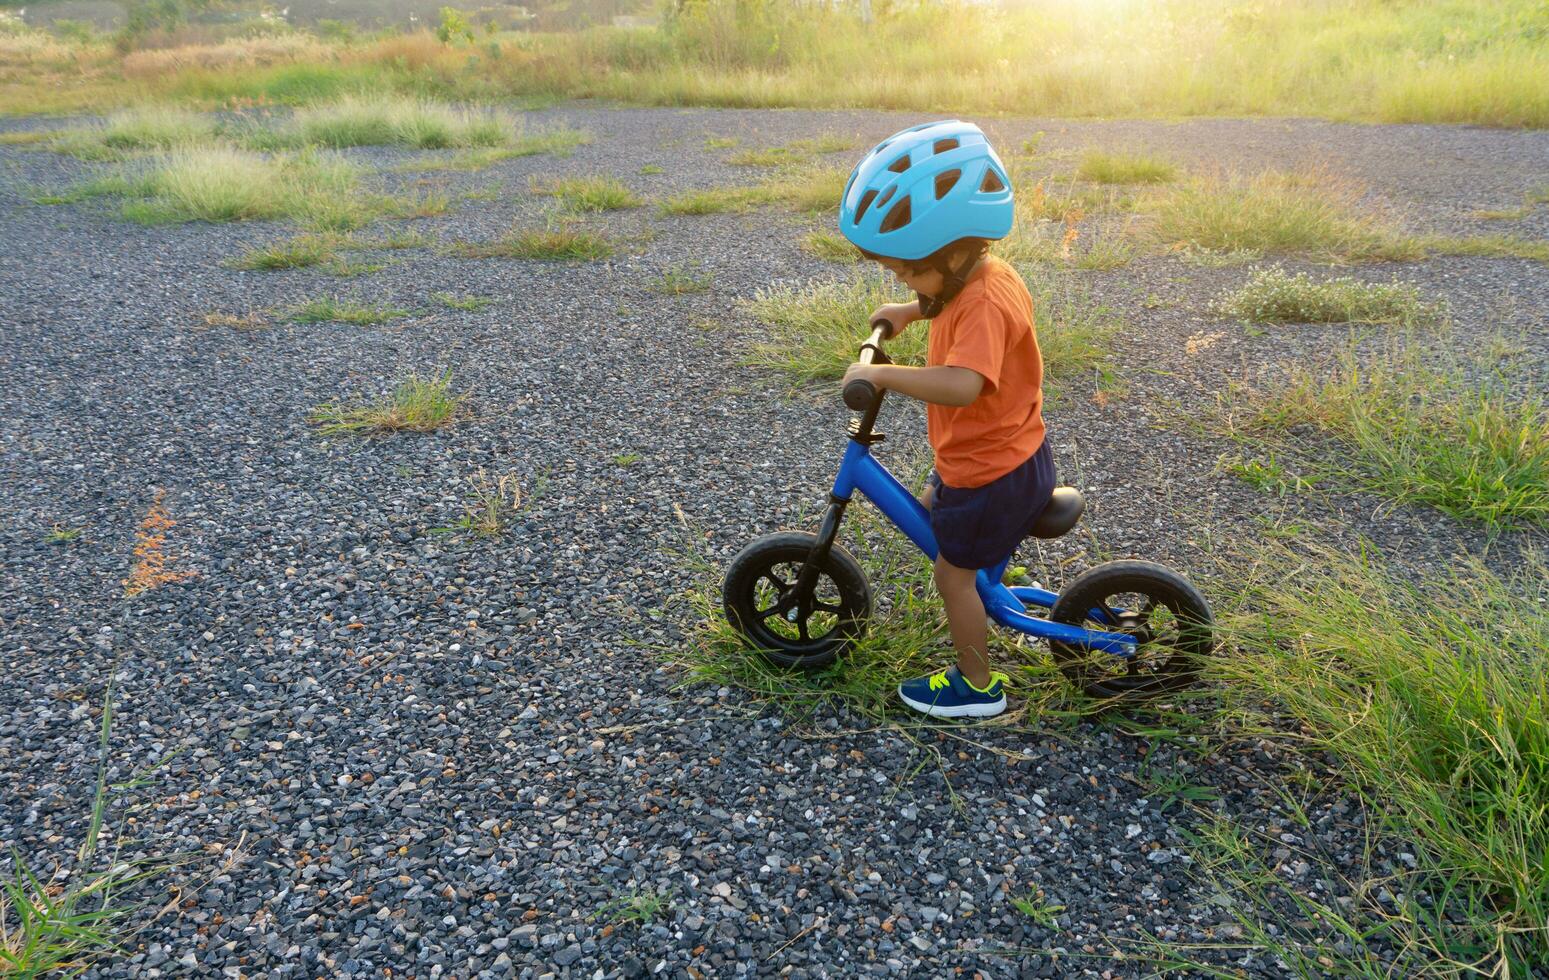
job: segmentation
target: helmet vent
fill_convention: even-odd
[[[860,201],[854,216],[854,223],[858,225],[870,205],[877,195],[877,191],[873,189],[865,192]]]
[[[879,208],[885,205],[893,196],[897,189],[897,185],[895,184],[886,189],[875,203]]]
[[[910,199],[906,197],[895,204],[885,217],[879,229],[880,233],[886,233],[907,225],[911,219]]]
[[[942,199],[958,182],[962,174],[961,170],[955,169],[937,175],[934,182],[935,196],[937,200]]]
[[[933,154],[940,154],[958,148],[960,144],[959,140],[955,138],[949,138],[936,141],[933,146]]]
[[[980,187],[980,192],[997,192],[1005,190],[1005,185],[998,177],[993,170],[987,170]]]
[[[888,171],[902,174],[908,169],[910,164],[908,154],[904,154],[892,163],[887,169]]]

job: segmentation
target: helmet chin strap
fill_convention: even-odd
[[[937,295],[933,296],[917,293],[922,317],[926,319],[933,319],[939,315],[947,304],[959,294],[966,284],[967,277],[985,254],[986,249],[982,246],[966,257],[955,269],[946,257],[937,258],[935,267],[943,276],[943,287]]]

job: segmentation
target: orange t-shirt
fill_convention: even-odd
[[[1043,367],[1034,329],[1032,297],[1013,267],[992,256],[984,258],[963,289],[930,324],[927,365],[965,367],[978,373],[986,380],[980,395],[972,404],[961,407],[927,404],[928,437],[935,451],[937,473],[947,486],[964,489],[982,486],[1008,473],[1031,457],[1043,443],[1046,429],[1041,415]]]

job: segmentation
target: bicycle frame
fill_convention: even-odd
[[[939,553],[926,509],[883,464],[872,455],[870,445],[882,438],[871,431],[882,400],[880,391],[859,424],[852,423],[851,437],[832,489],[830,503],[808,561],[798,579],[798,594],[809,598],[816,575],[833,543],[844,511],[858,489],[933,562]],[[1005,586],[1002,581],[1010,556],[996,567],[977,571],[976,588],[989,617],[1001,626],[1047,640],[1056,640],[1127,658],[1136,653],[1135,638],[1126,634],[1087,630],[1027,614],[1029,606],[1051,608],[1058,595],[1041,588]],[[1090,616],[1098,622],[1112,622],[1105,611],[1093,610]]]

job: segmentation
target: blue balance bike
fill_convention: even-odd
[[[870,452],[885,436],[872,431],[886,391],[858,379],[844,387],[845,404],[864,415],[850,422],[849,441],[818,533],[778,532],[752,541],[733,560],[723,583],[723,602],[728,621],[771,662],[784,667],[815,669],[829,666],[863,635],[871,610],[871,589],[859,562],[834,540],[848,504],[858,489],[932,561],[938,553],[926,508]],[[1047,640],[1057,664],[1070,681],[1094,699],[1132,700],[1173,691],[1192,683],[1215,645],[1209,604],[1187,580],[1167,567],[1139,560],[1110,561],[1082,573],[1057,595],[1044,589],[1002,584],[1009,557],[997,567],[978,571],[977,588],[989,617],[1000,626]],[[1058,487],[1031,533],[1042,539],[1058,538],[1074,528],[1084,510],[1084,500],[1076,488]],[[888,363],[881,345],[889,326],[880,320],[861,349],[861,363]]]

